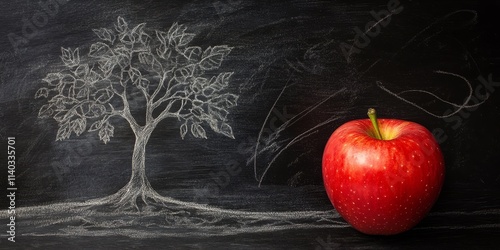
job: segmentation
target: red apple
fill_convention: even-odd
[[[443,185],[445,168],[443,157],[438,144],[431,133],[424,127],[416,123],[397,119],[381,119],[377,120],[375,110],[369,108],[370,119],[364,119],[347,122],[334,131],[327,143],[324,152],[322,162],[322,171],[324,183],[328,196],[334,207],[349,224],[359,231],[367,234],[380,235],[389,235],[396,234],[409,230],[422,220],[430,210],[437,199]]]

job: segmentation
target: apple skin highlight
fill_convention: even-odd
[[[327,142],[323,155],[322,164],[322,171],[324,183],[328,196],[334,207],[349,224],[359,231],[367,234],[378,235],[391,235],[400,233],[411,229],[423,219],[430,210],[439,196],[444,180],[445,169],[443,156],[438,144],[431,133],[424,127],[414,122],[392,119],[377,119],[383,140],[374,137],[374,127],[369,119],[349,121],[336,129]]]

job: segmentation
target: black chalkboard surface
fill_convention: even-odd
[[[448,247],[493,248],[500,243],[500,161],[497,155],[500,150],[499,53],[498,2],[478,1],[288,1],[113,1],[42,0],[38,1],[2,1],[0,10],[2,23],[0,30],[0,126],[1,148],[0,249],[53,248],[81,248],[106,249],[139,247],[185,249],[277,249],[396,248]],[[368,107],[377,108],[380,117],[410,120],[429,128],[439,143],[446,162],[446,178],[440,197],[428,216],[413,229],[400,235],[384,237],[367,236],[352,229],[333,208],[323,188],[321,160],[324,147],[331,133],[344,122],[365,117]]]

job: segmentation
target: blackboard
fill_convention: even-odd
[[[25,248],[77,247],[106,248],[140,247],[263,249],[288,248],[308,249],[410,247],[494,247],[499,243],[500,221],[500,161],[498,156],[500,132],[497,122],[500,118],[498,65],[499,52],[498,1],[470,1],[295,1],[113,1],[42,0],[38,1],[3,1],[1,5],[0,51],[1,83],[0,99],[1,175],[1,249]],[[91,56],[103,52],[102,43],[125,44],[144,40],[144,49],[180,67],[189,63],[175,59],[164,45],[170,42],[192,47],[193,57],[211,57],[202,68],[173,72],[174,77],[185,77],[182,72],[220,87],[220,95],[200,94],[197,100],[206,105],[211,99],[220,109],[207,118],[186,121],[179,113],[158,123],[145,147],[146,176],[154,191],[177,202],[168,213],[157,206],[138,206],[139,211],[126,211],[90,210],[80,205],[115,193],[129,182],[136,132],[123,117],[113,116],[106,120],[73,121],[66,125],[53,119],[57,112],[55,106],[47,107],[51,81],[65,81],[63,73],[85,63],[90,67],[79,69],[89,82],[89,72],[106,66],[104,61]],[[433,132],[443,152],[446,164],[446,179],[440,198],[429,215],[411,231],[392,237],[366,236],[349,227],[334,210],[323,188],[321,157],[326,141],[335,128],[350,120],[364,118],[369,107],[377,108],[380,117],[410,120],[421,124]],[[145,61],[151,68],[137,72],[130,68],[121,68],[137,90],[128,92],[132,116],[140,128],[148,119],[142,90],[153,91],[162,74],[155,75],[155,62],[146,53],[129,59],[135,63]],[[110,92],[102,88],[98,95],[103,105],[89,107],[112,113]],[[12,191],[15,195],[15,239],[9,234],[10,210]],[[15,148],[15,172],[8,173],[8,152]],[[136,30],[136,36],[125,37],[119,32],[126,28]]]

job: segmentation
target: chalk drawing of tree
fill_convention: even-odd
[[[135,142],[132,158],[132,174],[129,182],[115,194],[101,199],[100,201],[115,205],[118,210],[139,210],[138,201],[139,197],[146,206],[150,201],[161,202],[163,197],[152,188],[145,174],[145,149],[152,132],[163,119],[170,118],[178,120],[180,125],[179,132],[183,140],[188,133],[197,138],[207,138],[205,127],[230,138],[234,138],[232,129],[228,122],[229,109],[237,105],[238,95],[226,92],[232,72],[215,72],[233,48],[223,45],[213,46],[203,49],[198,46],[188,46],[196,34],[186,32],[187,27],[174,23],[167,32],[157,30],[149,31],[144,23],[131,27],[122,17],[118,17],[113,29],[103,28],[93,30],[100,40],[91,45],[88,54],[83,57],[80,49],[62,48],[61,60],[64,65],[62,70],[47,74],[43,80],[45,84],[35,93],[35,98],[45,98],[48,102],[41,107],[38,114],[40,118],[53,118],[59,125],[56,140],[64,140],[74,134],[78,136],[85,132],[96,132],[102,142],[107,143],[114,134],[113,117],[121,117],[129,124],[135,136]],[[138,115],[130,110],[141,110],[143,116]],[[143,103],[142,107],[136,107],[138,103]]]

